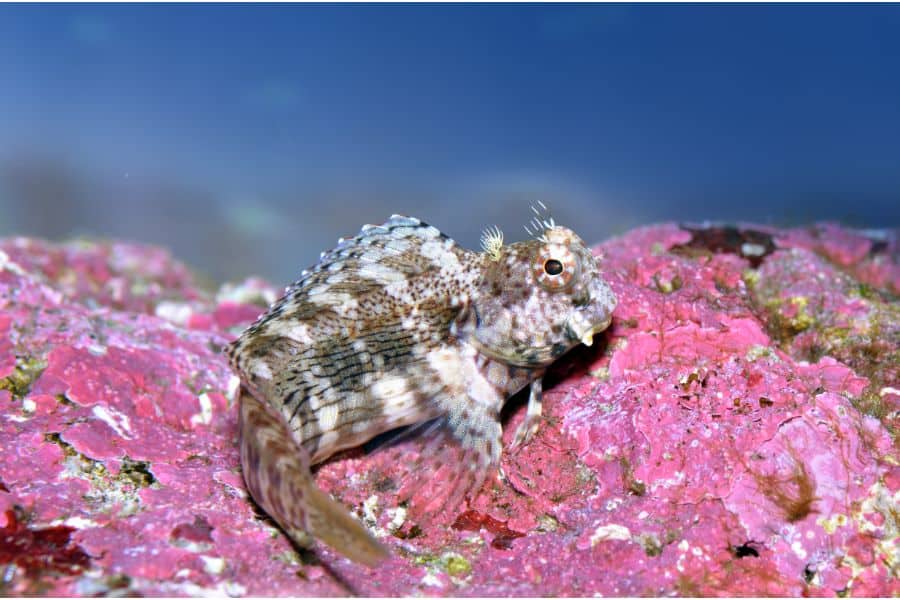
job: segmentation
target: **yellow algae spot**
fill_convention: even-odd
[[[742,274],[742,278],[746,285],[750,287],[754,287],[758,284],[760,280],[760,276],[758,271],[754,269],[745,269]]]
[[[831,535],[840,527],[845,526],[848,522],[847,516],[843,514],[835,514],[828,518],[821,518],[817,519],[817,524],[821,526],[825,532]]]
[[[452,577],[467,576],[471,571],[471,565],[469,561],[462,556],[457,554],[449,554],[442,557],[444,564],[444,571]]]
[[[453,578],[465,577],[471,573],[472,568],[470,563],[466,558],[455,552],[447,552],[438,557],[434,555],[424,555],[418,556],[413,559],[414,564],[423,566],[428,570],[428,574],[432,575],[437,581],[441,581],[436,576],[441,572]]]
[[[27,395],[34,381],[36,381],[47,365],[45,361],[38,358],[26,357],[18,358],[15,368],[11,374],[0,380],[0,390],[4,389],[9,390],[14,397],[23,397]]]
[[[790,319],[790,323],[793,329],[798,332],[806,330],[815,323],[814,319],[810,316],[806,310],[808,303],[808,298],[801,296],[790,297],[789,301],[797,310],[796,315]]]

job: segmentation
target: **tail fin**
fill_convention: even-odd
[[[388,550],[370,535],[363,525],[351,516],[344,507],[316,487],[309,466],[309,456],[307,451],[294,442],[281,418],[275,414],[246,390],[242,388],[240,402],[241,458],[244,478],[252,496],[268,515],[272,517],[296,543],[304,547],[311,547],[316,537],[350,559],[368,566],[375,566],[390,555]]]

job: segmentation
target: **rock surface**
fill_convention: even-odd
[[[364,520],[393,551],[392,559],[375,571],[351,563],[325,548],[300,555],[247,498],[239,469],[235,408],[230,400],[237,384],[221,353],[223,346],[275,298],[277,289],[256,280],[209,295],[182,265],[157,248],[121,243],[52,244],[18,237],[0,243],[0,595],[36,594],[423,595],[899,595],[900,462],[897,440],[900,410],[900,273],[897,232],[864,235],[831,224],[792,229],[665,225],[642,228],[598,246],[605,272],[620,301],[604,343],[577,349],[558,362],[545,381],[545,423],[530,444],[502,458],[503,474],[444,519],[413,521],[394,498],[424,441],[415,437],[378,451],[351,450],[318,470],[318,483]],[[509,403],[506,439],[525,413],[522,397]]]

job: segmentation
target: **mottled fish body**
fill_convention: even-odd
[[[593,335],[608,326],[616,300],[588,247],[572,232],[549,221],[537,221],[543,232],[535,239],[504,246],[498,230],[486,232],[482,252],[467,251],[435,228],[411,217],[394,216],[381,226],[365,226],[356,237],[342,240],[289,288],[283,296],[229,347],[229,359],[243,381],[240,400],[241,454],[244,477],[253,498],[298,543],[308,547],[316,537],[352,559],[373,566],[388,553],[347,510],[316,487],[309,468],[340,450],[360,445],[386,430],[439,418],[457,446],[453,465],[459,474],[443,502],[451,504],[478,487],[499,463],[501,448],[500,409],[507,398],[531,383],[528,412],[514,443],[526,442],[540,421],[541,378],[547,366],[578,343],[590,344]]]

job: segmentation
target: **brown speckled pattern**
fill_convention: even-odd
[[[538,238],[501,247],[498,242],[483,253],[465,250],[435,228],[410,217],[395,216],[380,226],[365,226],[355,238],[339,241],[228,349],[232,365],[242,378],[241,440],[244,475],[253,496],[296,542],[307,546],[317,537],[358,562],[375,565],[387,552],[335,502],[316,488],[308,469],[342,449],[357,446],[390,429],[441,417],[456,446],[435,458],[459,472],[442,503],[458,502],[466,492],[478,487],[498,464],[501,451],[500,411],[506,398],[532,383],[528,417],[516,437],[516,444],[526,442],[540,421],[541,375],[553,360],[607,326],[616,301],[588,248],[572,231],[549,222]]]

